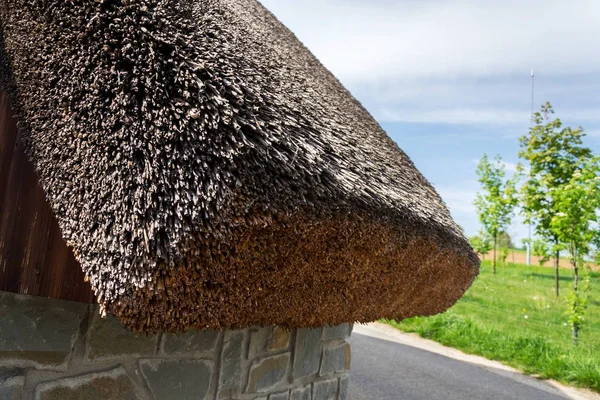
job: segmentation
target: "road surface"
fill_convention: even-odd
[[[545,382],[513,372],[505,368],[495,368],[488,365],[480,365],[400,343],[391,336],[378,338],[361,334],[363,327],[357,326],[349,341],[352,347],[352,365],[349,400],[462,400],[469,399],[562,400],[572,398],[588,398],[568,395],[562,390]]]

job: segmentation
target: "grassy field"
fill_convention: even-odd
[[[473,354],[477,354],[518,368],[526,373],[600,391],[600,273],[596,272],[592,274],[591,294],[586,316],[586,324],[582,330],[579,345],[572,344],[570,329],[567,325],[566,306],[564,297],[556,299],[553,292],[553,269],[518,265],[499,266],[497,276],[492,276],[490,262],[483,262],[481,274],[466,295],[452,308],[445,313],[431,317],[412,318],[401,322],[387,321],[391,325],[408,332],[416,332],[422,336]],[[562,293],[566,295],[571,286],[570,273],[565,271],[561,280]]]

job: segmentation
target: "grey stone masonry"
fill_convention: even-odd
[[[86,357],[91,360],[98,359],[152,355],[156,352],[157,343],[157,336],[137,335],[128,330],[121,325],[117,318],[110,316],[102,318],[98,312],[94,312],[92,322],[88,332],[86,352]],[[111,341],[106,339],[111,337]]]
[[[352,326],[348,324],[344,324],[336,326],[328,326],[324,328],[324,340],[344,339],[349,337]]]
[[[311,385],[306,385],[308,386],[296,388],[291,391],[291,400],[311,400],[312,396],[312,390]]]
[[[281,393],[276,393],[272,394],[269,396],[268,400],[289,400],[289,393],[290,392],[286,391]]]
[[[0,292],[0,400],[187,400],[346,400],[349,380],[350,348],[347,342],[352,327],[348,324],[334,327],[290,330],[279,327],[258,327],[226,332],[191,330],[182,334],[137,335],[123,328],[115,317],[101,318],[97,306],[46,299]]]
[[[0,400],[16,400],[21,399],[23,386],[24,386],[24,377],[19,370],[0,370]]]
[[[338,382],[337,380],[328,380],[326,381],[322,381],[314,383],[313,388],[313,399],[326,400],[336,400],[337,396]]]
[[[342,344],[333,346],[324,346],[323,351],[320,372],[320,376],[325,376],[340,372],[349,371],[350,368],[351,354],[350,346],[347,342]]]
[[[166,334],[163,340],[162,349],[164,353],[171,354],[184,354],[188,355],[193,354],[202,354],[214,351],[220,333],[216,331],[203,331],[191,330],[183,334],[176,335],[170,334]]]
[[[219,389],[239,389],[242,384],[242,355],[243,345],[246,334],[244,331],[231,331],[225,333],[225,337],[223,347],[221,358],[221,368],[219,380]]]
[[[140,361],[140,367],[143,375],[149,387],[155,398],[160,399],[166,399],[170,398],[181,399],[193,399],[202,400],[207,398],[209,391],[213,369],[213,365],[212,361],[199,360],[184,360],[178,359],[168,360],[146,359]]]
[[[315,329],[311,330],[305,329],[299,329],[297,332],[296,345],[296,354],[294,362],[294,379],[302,378],[317,373],[319,370],[321,355],[322,329]]]
[[[339,385],[339,389],[338,400],[347,400],[349,385],[349,380],[350,380],[348,376],[342,378],[340,378]]]
[[[39,384],[36,388],[36,398],[43,400],[69,400],[82,399],[91,400],[120,399],[137,400],[141,398],[138,395],[134,384],[123,368],[120,367],[106,372],[95,373],[55,380]]]
[[[262,359],[254,363],[251,367],[248,380],[248,393],[262,392],[266,392],[281,386],[288,374],[287,373],[288,365],[290,361],[290,354],[286,353],[280,355]]]
[[[75,340],[77,336],[80,323],[87,311],[87,305],[39,298],[22,295],[14,295],[0,291],[0,365],[36,366],[43,367],[50,366],[59,368],[65,363],[71,352]]]

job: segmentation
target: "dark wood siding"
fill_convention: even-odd
[[[62,237],[54,215],[46,201],[44,193],[39,183],[32,164],[28,159],[18,136],[18,129],[6,95],[0,92],[0,290],[11,292],[83,302],[93,302],[93,295],[89,284],[84,282],[84,275],[71,250]]]

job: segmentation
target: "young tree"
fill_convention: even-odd
[[[584,275],[584,284],[580,291],[580,272],[585,265],[585,257],[591,254],[591,245],[597,241],[599,235],[596,224],[598,220],[598,211],[600,207],[600,159],[591,158],[577,170],[565,184],[559,187],[550,189],[554,207],[549,227],[559,241],[564,244],[569,253],[574,276],[572,293],[569,297],[570,316],[569,321],[572,328],[573,340],[577,342],[586,306],[587,292],[589,285],[589,278]]]
[[[501,248],[514,249],[515,247],[512,241],[511,237],[507,232],[503,231],[499,233],[498,238],[498,243]]]
[[[525,182],[522,188],[522,204],[526,222],[535,224],[536,234],[552,245],[555,256],[555,294],[559,297],[559,279],[560,239],[551,226],[552,219],[556,205],[554,194],[558,193],[557,189],[567,184],[575,172],[588,160],[593,156],[590,149],[583,146],[582,138],[586,135],[581,128],[573,129],[568,127],[564,128],[559,118],[553,119],[554,110],[548,102],[542,106],[541,111],[534,114],[534,125],[530,130],[528,134],[520,138],[521,150],[518,155],[527,162],[529,168]]]
[[[488,156],[484,154],[477,168],[477,174],[482,187],[482,192],[477,193],[475,204],[480,220],[486,232],[493,239],[493,273],[496,274],[496,264],[497,260],[496,253],[498,241],[498,235],[509,225],[517,202],[514,179],[506,180],[504,166],[500,156],[496,156],[494,165],[489,161]]]
[[[498,246],[500,250],[500,258],[503,264],[506,264],[506,261],[511,251],[513,255],[513,262],[514,260],[514,249],[515,247],[510,236],[507,232],[503,231],[498,234]]]
[[[500,258],[503,265],[506,265],[506,261],[508,257],[510,249],[508,247],[504,247],[504,246],[499,249],[501,249]]]
[[[543,240],[538,238],[533,241],[533,254],[538,257],[538,261],[540,266],[542,266],[549,261],[551,256],[552,256],[552,252],[550,246]]]
[[[471,245],[475,251],[485,259],[485,255],[492,249],[492,245],[490,240],[488,236],[482,231],[479,235],[474,236],[469,239]]]

